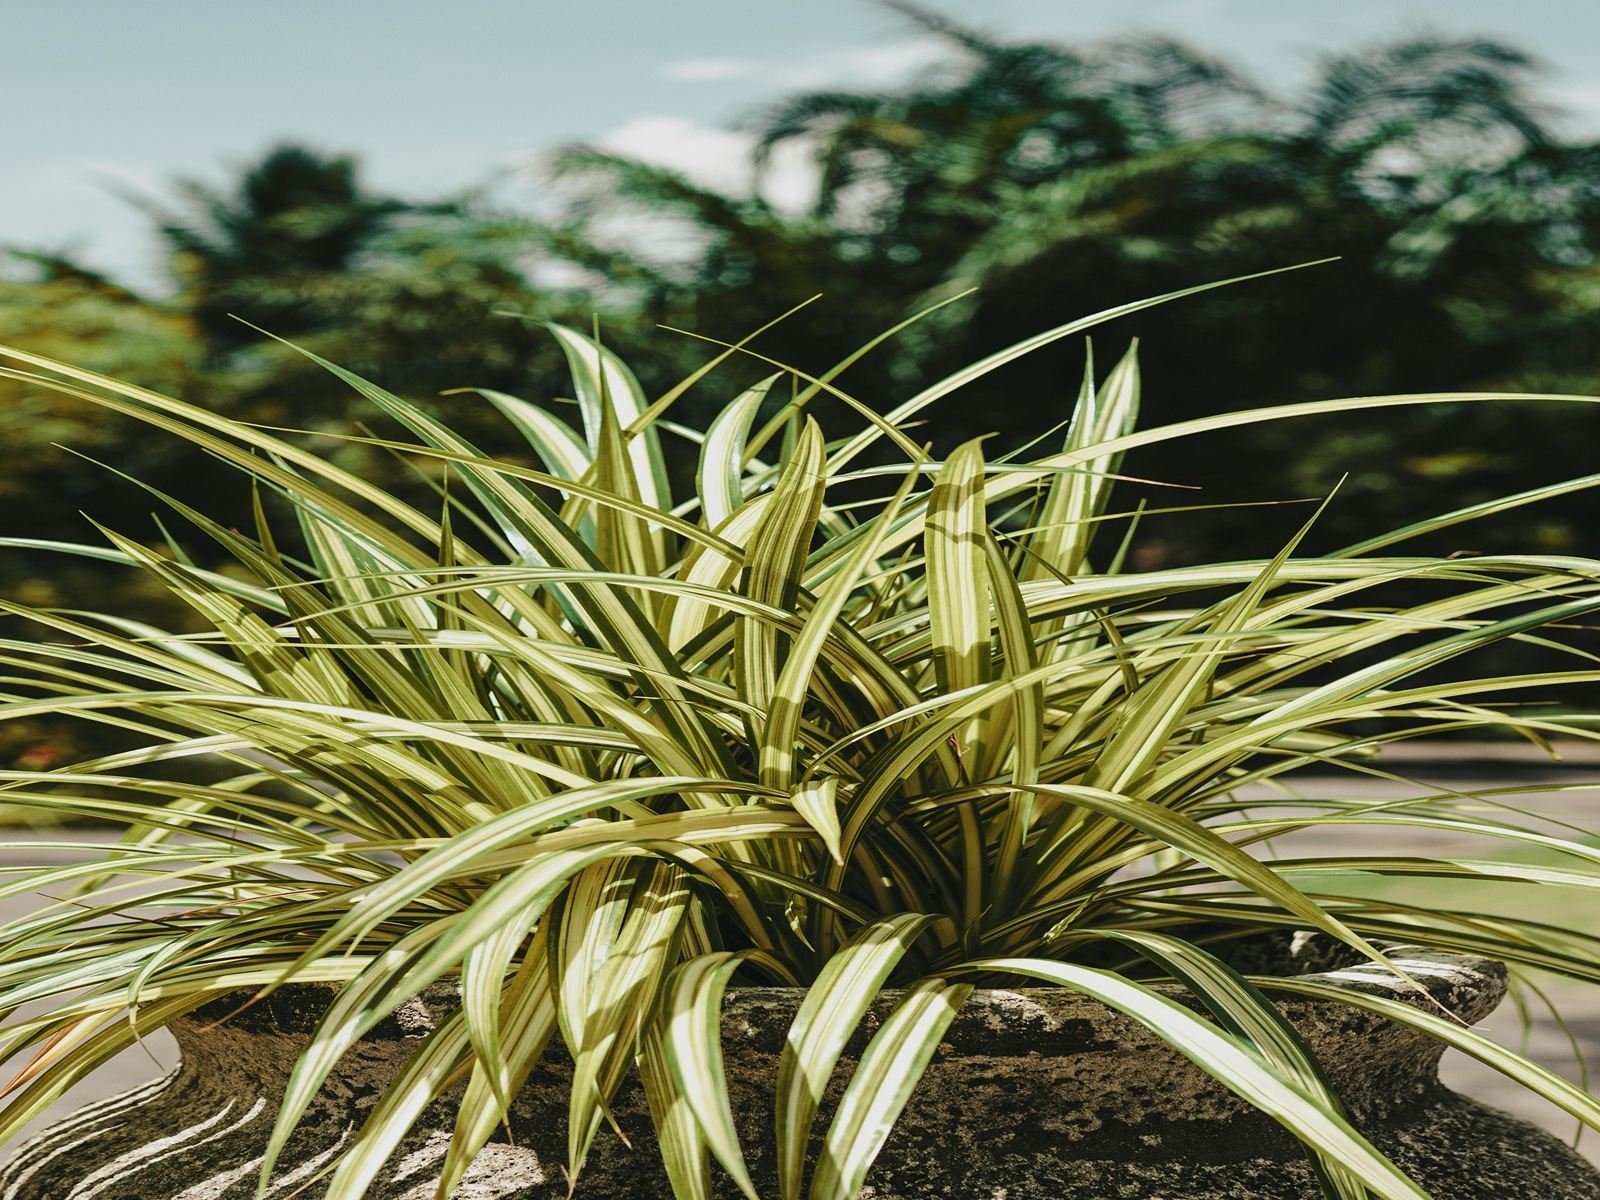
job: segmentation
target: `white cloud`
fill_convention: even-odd
[[[148,219],[118,193],[162,195],[165,180],[161,173],[144,166],[96,158],[68,158],[29,163],[18,174],[18,187],[0,189],[0,245],[66,253],[89,268],[104,271],[137,288],[160,291],[166,283],[160,253],[151,248]],[[63,230],[77,231],[63,237]]]
[[[1552,98],[1571,113],[1571,121],[1582,133],[1591,134],[1600,124],[1600,84],[1585,83],[1561,85],[1551,89]]]
[[[828,86],[857,87],[875,87],[899,82],[920,70],[952,57],[952,47],[942,39],[927,37],[870,47],[850,47],[821,52],[787,64],[778,73],[779,79],[788,86],[799,88]]]
[[[654,115],[636,118],[601,138],[599,145],[605,149],[681,172],[699,185],[735,195],[748,196],[755,190],[756,180],[751,159],[755,135],[707,126],[680,116]],[[778,148],[761,180],[760,194],[781,211],[792,214],[804,211],[815,198],[817,179],[808,146],[793,144]]]
[[[778,210],[792,215],[807,211],[817,199],[819,177],[814,157],[814,148],[809,139],[796,138],[778,146],[769,157],[762,183],[762,195]]]
[[[683,172],[696,182],[705,186],[729,192],[749,192],[750,176],[747,159],[752,140],[748,135],[701,125],[687,118],[669,115],[651,115],[633,119],[602,137],[598,143],[604,149]]]
[[[755,135],[708,126],[680,116],[660,114],[635,118],[596,140],[595,145],[607,151],[680,172],[697,185],[733,196],[750,196],[756,189],[756,178],[751,159]],[[688,266],[697,261],[705,245],[705,234],[673,214],[624,209],[599,213],[590,229],[601,243],[644,256],[661,267]],[[760,194],[781,213],[799,216],[815,201],[818,176],[806,146],[782,146],[761,178]],[[583,183],[545,180],[542,189],[547,196],[584,189]],[[534,153],[523,160],[523,169],[538,179],[546,156]],[[563,279],[559,282],[570,285],[575,279]]]
[[[758,180],[752,161],[755,133],[720,128],[677,115],[653,114],[634,118],[597,139],[595,144],[605,150],[680,172],[697,185],[735,197],[758,193],[780,213],[795,217],[807,212],[816,201],[819,179],[810,138],[792,138],[775,148]],[[828,88],[865,89],[891,86],[924,68],[952,57],[950,45],[936,38],[918,38],[869,47],[845,47],[791,58],[691,59],[662,63],[659,74],[681,82],[726,79],[757,74],[788,91]],[[598,225],[622,244],[647,251],[657,262],[692,261],[703,238],[680,222],[652,213],[613,214],[601,218]],[[528,160],[536,168],[542,156]]]
[[[877,87],[900,82],[917,71],[952,56],[950,44],[938,38],[925,37],[866,47],[840,47],[793,58],[708,58],[675,60],[660,65],[659,75],[678,82],[705,82],[748,77],[758,73],[788,88],[853,87]]]
[[[665,78],[676,81],[689,82],[715,81],[752,75],[759,63],[752,59],[705,58],[672,61],[662,65],[659,72]]]

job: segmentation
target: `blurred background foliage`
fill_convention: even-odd
[[[952,301],[844,373],[839,385],[880,411],[957,366],[1070,317],[1202,282],[1335,256],[1339,262],[1218,291],[1122,320],[1097,335],[1107,364],[1136,336],[1144,349],[1146,424],[1296,400],[1382,392],[1473,390],[1600,392],[1600,146],[1564,137],[1559,114],[1541,100],[1537,66],[1514,47],[1480,40],[1408,40],[1326,60],[1297,95],[1272,95],[1235,68],[1167,40],[1123,40],[1086,47],[1003,41],[908,4],[892,6],[948,47],[944,59],[897,88],[792,94],[749,116],[758,173],[787,147],[815,163],[816,198],[801,211],[707,188],[672,170],[581,145],[552,154],[538,213],[511,211],[490,191],[422,198],[373,194],[353,157],[289,143],[268,149],[222,190],[183,180],[139,203],[169,266],[170,294],[139,295],[62,257],[13,249],[0,280],[0,339],[204,403],[233,417],[309,430],[322,450],[396,486],[420,469],[340,438],[368,415],[358,396],[264,331],[295,342],[407,396],[446,407],[493,451],[517,453],[480,399],[450,389],[491,388],[552,405],[568,390],[560,355],[540,321],[591,325],[659,392],[717,350],[659,325],[732,341],[819,292],[822,297],[757,340],[758,352],[815,374],[916,310]],[[1315,538],[1326,549],[1422,515],[1592,471],[1600,415],[1579,405],[1441,406],[1212,437],[1209,456],[1131,458],[1131,473],[1200,491],[1149,490],[1154,506],[1316,498],[1345,481]],[[203,460],[17,381],[0,381],[5,537],[93,540],[82,513],[154,541],[150,500],[91,460],[98,458],[240,525],[249,522],[249,498]],[[1069,409],[1084,348],[1062,345],[1013,365],[945,402],[917,435],[942,447],[993,430],[995,454],[1051,429]],[[1144,523],[1133,565],[1234,558],[1274,550],[1300,517],[1229,506]],[[1473,531],[1471,546],[1428,546],[1446,553],[1508,548],[1594,553],[1593,520],[1582,492]],[[109,586],[96,563],[38,552],[0,555],[0,595],[65,604],[86,586]],[[724,394],[771,369],[742,359],[705,384]],[[160,597],[128,596],[130,611],[164,614]]]

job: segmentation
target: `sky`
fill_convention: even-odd
[[[360,155],[369,186],[409,196],[439,196],[498,177],[501,198],[535,207],[545,186],[529,166],[554,147],[582,139],[672,165],[725,187],[746,185],[738,120],[793,89],[890,86],[937,57],[940,46],[903,17],[867,0],[183,0],[0,0],[7,40],[0,80],[0,244],[64,252],[141,287],[160,287],[160,266],[143,217],[125,194],[160,195],[175,176],[218,182],[279,139]],[[925,0],[927,5],[1005,37],[1081,43],[1113,35],[1155,31],[1223,55],[1272,87],[1292,88],[1323,54],[1410,33],[1487,34],[1519,44],[1549,64],[1548,96],[1570,109],[1573,135],[1600,136],[1600,2],[1589,0]],[[792,161],[774,174],[775,200],[805,189],[804,165]]]

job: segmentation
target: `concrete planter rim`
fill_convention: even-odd
[[[1334,985],[1343,990],[1396,1001],[1437,1014],[1440,1003],[1470,1024],[1489,1014],[1504,996],[1508,974],[1503,963],[1483,955],[1391,941],[1377,943],[1398,969],[1430,990],[1425,997],[1408,980],[1324,935],[1295,932],[1264,945],[1255,962],[1240,966],[1242,973],[1273,976]],[[1031,1053],[1072,1053],[1082,1048],[1083,1021],[1106,1013],[1103,1003],[1063,986],[975,989],[945,1037],[946,1045],[993,1054],[992,1038],[1002,1034],[1005,1014],[1028,1015]],[[341,985],[336,983],[292,983],[242,1008],[243,993],[210,1002],[179,1021],[192,1026],[223,1020],[240,1032],[311,1035]],[[370,1043],[422,1037],[459,1007],[459,983],[453,976],[430,985],[363,1036]],[[1334,1001],[1268,992],[1279,1007],[1296,1013],[1296,1025],[1312,1024],[1311,1035],[1335,1033],[1356,1017],[1357,1009]],[[761,1008],[776,1013],[798,1006],[804,988],[744,986],[728,988],[725,1012],[737,1013]],[[901,991],[887,988],[869,1013],[868,1024],[873,1025],[897,1002]],[[1160,981],[1154,989],[1193,1008],[1198,1005],[1181,984]]]

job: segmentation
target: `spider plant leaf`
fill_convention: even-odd
[[[742,955],[721,951],[690,959],[672,972],[664,998],[664,1041],[666,1057],[677,1092],[696,1121],[707,1146],[746,1197],[759,1200],[739,1143],[726,1083],[721,1042],[721,1000],[729,980],[742,963]]]
[[[342,704],[353,697],[347,681],[314,655],[304,655],[287,644],[279,633],[235,598],[204,583],[183,566],[160,559],[134,541],[101,526],[103,533],[120,549],[167,585],[233,641],[241,660],[263,690],[285,697],[306,697],[326,703]]]
[[[1257,988],[1346,1004],[1374,1013],[1424,1033],[1483,1062],[1594,1129],[1600,1129],[1600,1100],[1552,1071],[1460,1023],[1394,999],[1311,979],[1256,977],[1251,981]]]
[[[801,389],[791,402],[793,409],[800,409],[818,395],[828,390],[828,385],[853,364],[877,348],[941,309],[964,297],[956,296],[927,306],[870,338]],[[774,415],[751,442],[752,453],[759,453],[780,430],[789,415],[789,405],[785,409]]]
[[[941,978],[928,978],[911,985],[870,1041],[842,1097],[826,1136],[808,1195],[814,1200],[850,1200],[857,1196],[872,1164],[940,1043],[943,1034],[971,992],[971,984],[952,984]]]
[[[778,376],[773,374],[745,391],[712,419],[701,447],[696,483],[704,524],[710,530],[718,530],[746,500],[744,482],[746,446],[752,424]]]
[[[347,383],[430,444],[470,457],[460,466],[463,479],[488,510],[496,515],[514,540],[526,544],[540,562],[584,572],[603,572],[607,568],[571,527],[531,491],[513,486],[475,447],[436,420],[392,394],[310,352],[299,351]],[[683,672],[647,616],[624,590],[614,586],[573,584],[567,590],[573,605],[607,645],[650,676],[642,681],[661,700],[652,707],[664,725],[708,763],[728,764],[727,748],[674,685]],[[640,495],[657,508],[670,509],[669,503],[658,502],[654,490],[646,491],[640,477]],[[638,449],[647,461],[660,458],[646,447]],[[576,352],[564,341],[570,359]]]
[[[545,926],[541,924],[539,933],[505,987],[504,1013],[499,1057],[487,1060],[479,1053],[458,1109],[455,1127],[442,1166],[436,1200],[447,1200],[479,1152],[506,1116],[506,1098],[515,1096],[541,1061],[558,1024],[548,971],[548,958],[543,942]],[[473,1018],[464,1005],[463,1013],[471,1027]],[[463,969],[464,1000],[467,985]]]
[[[634,432],[632,427],[648,407],[635,376],[618,358],[589,337],[559,324],[547,323],[567,358],[591,450],[598,452],[604,411],[610,408],[627,440],[627,449],[639,496],[652,507],[663,510],[671,508],[667,477],[658,434],[653,427]]]
[[[777,1076],[775,1140],[780,1200],[798,1200],[814,1118],[843,1049],[891,974],[920,935],[939,919],[925,915],[901,914],[876,921],[859,932],[827,961],[806,993],[790,1025],[780,1057]]]
[[[610,505],[595,507],[592,513],[596,556],[611,569],[648,578],[663,575],[667,564],[664,532],[658,523],[639,518]],[[603,415],[598,448],[590,476],[594,486],[607,493],[639,504],[641,500],[617,414],[609,406]]]
[[[312,482],[320,478],[370,505],[388,521],[427,540],[437,540],[437,524],[380,487],[328,462],[326,458],[246,424],[226,420],[200,407],[88,371],[0,345],[0,356],[24,361],[104,390],[92,391],[41,377],[40,386],[135,419],[181,438],[248,475],[288,491],[314,494],[317,502],[355,530],[402,555],[417,553],[391,526]]]
[[[409,1057],[392,1082],[385,1088],[362,1127],[362,1135],[338,1158],[326,1191],[327,1200],[365,1200],[395,1150],[427,1107],[468,1074],[472,1061],[465,1013],[457,1012],[432,1031]]]
[[[557,982],[557,1011],[562,1037],[574,1058],[582,1051],[592,1003],[591,992],[598,984],[605,962],[615,951],[628,911],[628,899],[636,883],[635,863],[622,859],[605,859],[579,873],[560,899],[557,935],[549,943],[553,977]]]
[[[1040,959],[980,959],[965,965],[969,970],[1021,975],[1079,991],[1137,1020],[1219,1082],[1273,1118],[1327,1160],[1337,1163],[1383,1200],[1427,1200],[1428,1195],[1338,1115],[1267,1058],[1235,1036],[1223,1032],[1182,1005],[1138,983],[1101,969]]]
[[[55,553],[136,568],[140,566],[140,560],[112,547],[55,540],[15,537],[0,537],[0,548],[32,552]],[[192,573],[212,586],[247,600],[259,608],[270,609],[281,607],[281,601],[273,592],[254,583],[200,567],[191,567]]]
[[[993,736],[980,762],[979,776],[989,779],[1009,767],[1011,779],[1019,787],[1008,802],[1008,811],[999,823],[990,896],[991,910],[1004,911],[1013,901],[1019,862],[1034,824],[1036,796],[1022,786],[1038,780],[1042,749],[1047,742],[1045,716],[1046,693],[1043,682],[1036,680],[1012,694],[1006,725],[1008,737]],[[1032,676],[1038,667],[1033,627],[1019,583],[992,533],[984,529],[981,542],[988,562],[1001,659],[1005,677]]]
[[[1189,652],[1163,669],[1130,700],[1127,712],[1086,777],[1087,785],[1121,793],[1139,785],[1173,743],[1173,735],[1203,696],[1250,614],[1259,606],[1285,564],[1321,514],[1321,507],[1245,588],[1220,608],[1210,627],[1216,639]]]
[[[617,846],[595,845],[539,857],[491,886],[460,920],[436,919],[395,940],[369,967],[337,993],[293,1070],[261,1167],[263,1187],[294,1129],[339,1058],[368,1030],[410,997],[457,966],[473,946],[491,937],[507,920],[530,913],[537,916],[569,878],[600,858],[619,853]]]
[[[1275,712],[1263,714],[1250,724],[1255,730],[1304,719],[1306,713],[1385,688],[1411,675],[1520,632],[1585,617],[1600,609],[1600,597],[1590,595],[1485,623],[1356,670],[1293,698]]]
[[[647,1021],[638,1058],[638,1069],[650,1110],[664,1166],[676,1200],[713,1200],[709,1150],[698,1120],[675,1084],[662,1035],[661,1019]]]
[[[936,476],[928,507],[926,530],[928,609],[939,691],[948,693],[982,685],[990,677],[991,631],[992,622],[988,562],[981,543],[988,527],[982,492],[985,471],[981,441],[973,440],[953,450]],[[970,739],[974,747],[980,742],[975,730]]]
[[[535,915],[531,912],[513,918],[469,950],[463,958],[460,973],[461,1001],[470,1046],[477,1064],[475,1069],[491,1092],[493,1101],[502,1115],[509,1110],[513,1095],[505,1068],[508,1060],[503,1042],[502,1012],[507,1004],[507,977],[518,954],[526,950],[529,957],[545,954],[544,937],[531,950],[526,945]],[[538,980],[547,983],[542,973]]]
[[[791,793],[790,802],[796,810],[818,834],[831,857],[840,863],[840,840],[841,832],[838,814],[837,796],[839,781],[837,777],[829,776],[801,784]]]
[[[1464,523],[1574,492],[1592,489],[1600,485],[1600,474],[1591,474],[1460,507],[1443,514],[1431,516],[1329,552],[1329,558],[1343,558],[1363,555]]]
[[[1215,870],[1221,876],[1242,885],[1301,920],[1355,948],[1374,961],[1387,964],[1387,956],[1325,908],[1286,881],[1270,867],[1186,815],[1132,795],[1119,795],[1088,786],[1030,785],[1039,793],[1055,796],[1146,833],[1161,847],[1174,849]]]
[[[594,454],[584,440],[570,425],[540,406],[496,390],[471,389],[492,404],[521,435],[551,473],[567,481],[576,482],[588,475]]]
[[[625,822],[571,826],[542,836],[555,840],[529,843],[529,834],[579,818],[596,810],[652,796],[671,795],[702,784],[713,790],[720,786],[716,781],[666,777],[646,780],[628,779],[572,788],[547,802],[502,814],[435,846],[361,893],[361,901],[329,924],[326,932],[304,956],[308,960],[335,949],[349,939],[363,937],[406,905],[414,902],[434,888],[458,878],[471,876],[498,851],[512,850],[513,858],[534,863],[534,856],[548,851],[622,845],[651,837],[650,827],[635,828]],[[709,813],[714,826],[726,824],[731,828],[757,815],[746,807]],[[792,814],[762,813],[760,824],[794,824]],[[668,816],[656,828],[663,838],[672,838],[680,821]]]
[[[826,482],[823,475],[824,449],[820,429],[807,417],[792,453],[786,460],[745,554],[742,591],[751,599],[784,612],[795,611],[799,602],[802,572],[820,514]],[[772,689],[789,651],[789,636],[756,617],[739,618],[734,662],[740,696],[763,713],[770,706]]]
[[[636,886],[626,902],[623,922],[587,993],[578,1042],[573,1047],[573,1077],[569,1099],[569,1174],[576,1180],[591,1141],[632,1058],[644,1025],[655,1012],[672,958],[672,950],[689,901],[682,870],[672,864],[650,864],[639,877],[628,881]]]
[[[413,988],[403,996],[395,995],[397,982],[417,960],[423,947],[446,932],[444,926],[434,921],[399,938],[336,994],[292,1069],[279,1112],[258,1167],[258,1195],[265,1195],[278,1161],[301,1118],[342,1056],[359,1038],[418,990]],[[432,980],[419,980],[419,988]]]
[[[880,544],[892,529],[917,479],[909,471],[864,536],[858,537],[841,558],[838,568],[817,592],[813,606],[795,638],[774,685],[765,724],[758,741],[758,764],[763,785],[781,789],[789,786],[795,774],[797,735],[806,699],[812,692],[811,681],[826,641],[836,627],[864,573],[876,559]]]
[[[1065,578],[1077,575],[1087,565],[1089,548],[1097,526],[1094,520],[1105,511],[1113,476],[1120,470],[1122,455],[1114,453],[1083,459],[1080,469],[1059,474],[1051,481],[1033,533],[1028,542],[1029,556],[1020,575],[1026,580],[1043,577],[1047,570]],[[1136,342],[1097,389],[1095,382],[1092,347],[1087,347],[1083,383],[1063,447],[1063,453],[1083,453],[1102,443],[1131,432],[1137,421],[1140,393]]]

